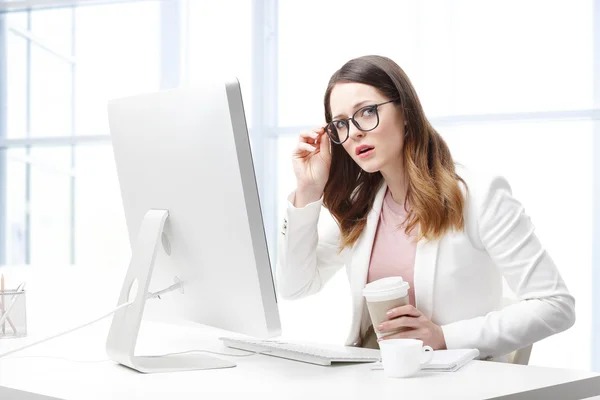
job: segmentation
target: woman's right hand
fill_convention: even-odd
[[[302,207],[309,203],[317,200],[321,197],[328,179],[331,162],[330,141],[323,127],[319,127],[310,131],[304,131],[300,133],[299,140],[292,157],[293,163],[293,167],[297,182],[295,207]]]

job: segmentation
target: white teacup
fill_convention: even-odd
[[[385,373],[389,377],[408,377],[414,375],[424,366],[428,364],[432,361],[434,355],[433,350],[430,346],[423,346],[422,340],[412,339],[387,339],[379,342],[383,368]],[[423,361],[424,355],[426,359]]]

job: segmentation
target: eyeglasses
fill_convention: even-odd
[[[337,144],[343,144],[349,137],[349,120],[361,131],[366,132],[374,130],[379,125],[379,120],[378,107],[390,103],[397,101],[399,99],[394,99],[389,101],[377,104],[369,105],[363,107],[356,111],[351,118],[331,121],[326,127],[326,131],[331,141]]]

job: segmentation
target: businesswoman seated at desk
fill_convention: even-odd
[[[446,143],[427,120],[414,88],[401,68],[390,59],[378,56],[366,56],[349,61],[331,77],[324,99],[326,126],[301,133],[292,157],[297,183],[296,190],[290,195],[279,239],[277,282],[281,298],[296,299],[318,292],[341,267],[345,266],[352,292],[353,318],[346,345],[378,348],[375,332],[402,331],[384,338],[417,338],[435,349],[478,348],[481,358],[508,361],[508,354],[571,327],[575,322],[574,301],[552,260],[534,233],[534,227],[522,206],[512,195],[509,183],[501,176],[483,174],[455,164]],[[362,292],[365,284],[388,276],[400,276],[410,284],[409,304],[392,309],[384,326],[372,326]],[[516,301],[510,305],[503,304],[503,277],[516,296]]]

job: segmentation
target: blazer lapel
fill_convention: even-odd
[[[373,206],[367,217],[367,223],[365,228],[354,248],[352,260],[351,274],[352,278],[351,280],[352,292],[357,299],[362,300],[362,290],[366,283],[371,254],[383,202],[386,191],[387,185],[383,182],[376,195]]]
[[[428,319],[431,319],[433,308],[433,303],[434,285],[437,262],[439,244],[439,240],[429,241],[423,238],[417,245],[414,268],[414,284],[416,308],[420,310]]]

